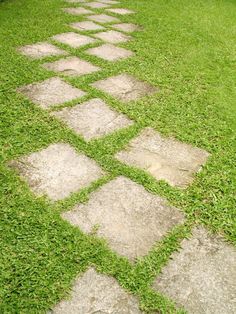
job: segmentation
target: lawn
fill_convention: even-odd
[[[133,34],[133,40],[122,45],[136,53],[132,58],[112,64],[97,59],[84,53],[84,49],[73,49],[57,43],[57,46],[102,68],[101,72],[78,78],[65,78],[69,83],[88,92],[89,97],[100,97],[135,121],[133,126],[88,143],[60,122],[16,92],[17,87],[52,77],[52,73],[39,66],[46,60],[30,60],[17,51],[18,47],[47,40],[51,36],[71,30],[68,23],[84,19],[66,14],[59,9],[69,5],[61,0],[7,0],[0,3],[0,179],[1,232],[0,313],[44,313],[62,299],[70,289],[73,279],[90,265],[95,265],[98,271],[114,276],[122,286],[139,297],[141,308],[147,312],[158,310],[162,313],[183,313],[176,309],[172,301],[152,290],[151,285],[173,251],[177,250],[181,240],[189,235],[192,225],[203,224],[211,231],[221,233],[230,242],[236,245],[235,176],[235,137],[236,123],[235,54],[236,48],[235,35],[236,1],[204,0],[122,0],[122,6],[138,12],[134,15],[121,17],[122,21],[132,22],[141,26],[142,30]],[[134,264],[112,252],[106,242],[97,238],[95,233],[87,235],[63,220],[60,215],[79,202],[86,202],[91,192],[119,175],[123,175],[142,185],[152,193],[165,197],[173,205],[185,212],[187,218],[185,224],[174,229],[144,257]],[[66,142],[95,160],[106,171],[107,175],[79,193],[75,193],[64,200],[52,203],[45,197],[36,197],[16,172],[8,167],[8,162],[21,156],[42,149],[55,142]],[[119,151],[146,126],[150,126],[165,135],[172,136],[181,141],[206,150],[211,154],[207,164],[196,177],[193,184],[185,190],[172,187],[164,182],[159,182],[143,171],[122,164],[114,159],[114,154]],[[127,105],[89,86],[91,82],[122,72],[126,72],[159,88],[159,93]],[[72,101],[68,106],[76,104]]]

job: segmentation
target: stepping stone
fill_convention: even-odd
[[[88,54],[96,56],[105,60],[111,61],[115,61],[133,56],[134,54],[133,52],[120,47],[115,46],[110,44],[104,44],[104,45],[97,47],[89,49],[86,51]]]
[[[120,314],[141,314],[137,299],[120,287],[118,283],[114,278],[98,273],[92,268],[90,268],[81,276],[75,282],[72,289],[70,298],[62,301],[50,312],[53,314],[103,314],[107,313]]]
[[[46,80],[42,82],[30,84],[22,87],[18,88],[18,91],[28,98],[34,103],[38,105],[43,109],[47,109],[54,105],[62,104],[83,96],[87,94],[85,92],[68,84],[59,78],[55,77]]]
[[[95,34],[94,37],[98,38],[106,42],[114,44],[126,42],[131,39],[131,37],[117,31],[111,30],[107,31],[101,32]]]
[[[29,57],[36,59],[38,59],[51,56],[61,55],[65,55],[69,54],[65,51],[53,45],[46,42],[42,42],[34,44],[23,46],[18,49],[21,53]]]
[[[107,4],[98,2],[89,2],[91,3],[87,3],[86,6],[88,6],[92,8],[98,9],[103,8],[107,8],[111,5]]]
[[[183,240],[180,252],[174,253],[168,263],[164,268],[162,272],[156,280],[154,284],[155,289],[171,298],[176,302],[177,306],[183,306],[189,313],[200,314],[204,313],[213,314],[219,313],[226,314],[231,314],[236,312],[236,304],[235,300],[236,290],[236,252],[235,247],[226,243],[222,237],[210,235],[203,227],[194,229],[192,238],[188,240]]]
[[[95,66],[88,62],[80,59],[76,57],[67,57],[69,58],[58,60],[59,61],[43,64],[43,67],[49,70],[61,73],[67,76],[79,76],[88,74],[96,72],[100,70],[100,68],[96,66]]]
[[[191,184],[194,178],[194,174],[200,170],[202,166],[206,163],[209,153],[201,149],[193,147],[190,145],[179,142],[172,138],[167,138],[150,128],[145,128],[139,136],[131,141],[128,148],[116,154],[116,158],[120,161],[132,166],[141,168],[149,173],[158,180],[165,180],[172,186],[176,186],[181,188],[185,188],[190,184]]]
[[[124,177],[118,177],[103,186],[91,194],[87,204],[79,204],[72,210],[63,214],[62,217],[67,220],[73,225],[78,226],[83,231],[87,233],[91,232],[95,226],[99,226],[97,233],[98,236],[107,239],[110,246],[119,254],[126,257],[132,261],[139,257],[146,255],[154,244],[176,225],[183,222],[184,218],[183,214],[177,209],[171,206],[163,199],[146,191],[144,187]]]
[[[119,24],[115,24],[111,26],[116,29],[124,32],[131,33],[135,31],[139,30],[139,26],[136,25],[131,23],[121,23]]]
[[[96,162],[92,160],[83,154],[78,154],[73,147],[67,144],[61,143],[52,144],[45,149],[31,154],[31,155],[23,157],[18,160],[11,162],[10,165],[18,170],[22,176],[28,183],[33,192],[40,196],[45,195],[46,194],[51,200],[56,201],[68,197],[73,192],[77,192],[81,189],[89,186],[94,181],[100,178],[103,174],[103,172]]]
[[[126,9],[120,8],[110,8],[112,9],[107,9],[105,10],[113,13],[123,15],[136,13],[134,11]]]
[[[74,15],[81,15],[92,14],[93,12],[93,11],[80,7],[82,8],[63,8],[62,10],[66,13],[68,13]]]
[[[109,0],[99,0],[99,2],[110,4],[119,4],[120,2],[121,1]]]
[[[83,22],[72,23],[69,25],[73,28],[80,31],[90,31],[101,30],[105,29],[104,27],[95,23],[91,21],[81,21]]]
[[[98,15],[93,15],[86,17],[90,20],[100,23],[107,23],[116,22],[116,23],[120,22],[117,18],[104,14],[100,14]]]
[[[133,124],[133,121],[130,120],[123,114],[111,109],[100,99],[93,99],[89,101],[71,108],[65,108],[58,112],[54,112],[51,114],[59,118],[75,131],[77,134],[81,135],[88,141],[95,138],[99,138],[110,133]]]
[[[134,100],[138,100],[140,98],[154,93],[158,91],[156,87],[154,87],[149,84],[145,82],[140,81],[130,75],[126,74],[121,74],[116,76],[115,76],[104,79],[91,84],[93,87],[97,88],[102,91],[107,93],[116,98],[122,101],[126,102]]]
[[[67,32],[69,33],[64,33],[53,36],[52,39],[61,43],[66,44],[73,48],[78,48],[92,43],[96,42],[96,40],[90,37],[83,35],[78,34],[73,32]]]

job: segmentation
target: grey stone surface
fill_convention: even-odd
[[[63,218],[75,225],[80,227],[83,231],[88,233],[92,231],[94,226],[98,225],[97,235],[107,239],[111,247],[121,255],[126,257],[133,261],[138,257],[145,256],[149,251],[156,241],[160,240],[169,230],[177,224],[183,221],[183,214],[177,209],[168,205],[165,200],[148,192],[141,186],[127,178],[123,177],[119,177],[106,184],[96,191],[91,194],[87,204],[80,204],[71,211],[63,214]]]
[[[124,115],[112,109],[108,106],[100,99],[96,98],[97,99],[92,99],[84,103],[71,108],[65,108],[59,112],[55,112],[52,114],[59,118],[63,121],[77,133],[83,136],[87,140],[101,137],[119,129],[125,127],[130,126],[133,122]]]
[[[103,8],[107,8],[111,6],[108,4],[103,3],[99,2],[89,2],[91,3],[87,3],[86,6],[88,6],[92,8],[98,9]]]
[[[54,40],[70,46],[73,48],[78,48],[82,46],[90,44],[96,42],[96,40],[90,37],[72,32],[67,32],[69,33],[64,33],[53,36],[52,39]]]
[[[94,12],[90,10],[85,8],[79,7],[81,8],[63,8],[62,10],[66,13],[74,15],[82,15],[91,14]]]
[[[202,227],[194,229],[192,238],[182,241],[182,248],[179,253],[174,253],[168,263],[154,283],[154,288],[164,294],[175,300],[178,306],[183,306],[189,313],[200,314],[229,314],[236,313],[236,251],[235,247],[224,242],[224,240],[218,236],[211,235]]]
[[[36,59],[38,59],[51,56],[61,55],[65,55],[68,53],[67,52],[49,43],[45,42],[41,42],[35,44],[23,46],[18,49],[21,53],[29,57]]]
[[[172,138],[167,138],[150,128],[145,128],[138,137],[132,140],[126,149],[116,154],[117,159],[132,166],[139,167],[145,170],[155,177],[158,180],[166,180],[170,185],[184,188],[193,181],[194,174],[200,170],[202,165],[204,165],[209,155],[206,151],[192,146],[190,145],[179,142]]]
[[[120,22],[119,19],[115,18],[115,17],[104,14],[96,14],[98,15],[93,15],[86,17],[90,20],[100,23],[109,23],[113,22],[118,23]]]
[[[120,24],[115,24],[111,26],[116,29],[124,32],[131,33],[140,29],[141,28],[137,25],[130,23],[118,23]]]
[[[54,62],[43,64],[43,67],[49,70],[61,73],[67,76],[79,76],[88,74],[99,71],[100,69],[99,67],[95,66],[88,62],[80,59],[76,57],[67,57],[69,58],[59,60]]]
[[[120,3],[120,1],[112,0],[100,0],[99,2],[110,4],[116,4]]]
[[[18,88],[18,92],[22,93],[24,95],[28,98],[33,102],[38,105],[44,109],[47,109],[54,105],[62,104],[65,102],[71,101],[87,94],[83,91],[68,84],[59,78],[55,77],[46,80],[42,82],[30,84],[22,87]]]
[[[145,82],[140,81],[130,75],[126,74],[120,74],[120,75],[109,77],[106,79],[101,80],[91,84],[93,86],[103,91],[120,100],[125,102],[139,99],[140,98],[147,95],[152,94],[158,91],[158,89]]]
[[[11,162],[10,165],[18,170],[23,178],[27,181],[33,192],[39,195],[46,195],[51,199],[55,201],[60,200],[70,195],[70,193],[79,191],[82,188],[86,187],[103,175],[103,172],[95,162],[83,154],[78,154],[70,145],[62,143],[55,144],[52,144],[45,149]]]
[[[93,48],[91,48],[86,51],[88,54],[96,56],[105,60],[111,61],[115,61],[133,56],[134,54],[133,52],[123,48],[115,46],[111,44],[106,44]]]
[[[100,32],[95,34],[94,36],[106,42],[114,44],[125,42],[126,42],[131,39],[131,37],[122,33],[113,30],[109,30],[109,31]]]
[[[106,11],[111,12],[117,14],[124,15],[136,13],[134,11],[122,8],[109,8],[111,9],[106,9]]]
[[[104,27],[100,25],[95,23],[92,21],[80,21],[82,22],[72,23],[70,25],[71,27],[77,30],[82,31],[86,31],[101,30],[105,29]]]
[[[141,314],[137,299],[120,287],[118,283],[114,278],[98,273],[92,268],[90,268],[80,277],[76,280],[72,289],[70,299],[61,301],[51,312],[53,314]]]

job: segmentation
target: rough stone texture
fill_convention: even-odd
[[[62,43],[70,46],[73,48],[78,48],[82,46],[90,44],[96,42],[96,40],[90,37],[72,32],[67,32],[69,33],[64,33],[53,36],[52,39]]]
[[[63,8],[62,10],[66,13],[74,15],[83,15],[90,14],[94,13],[90,10],[85,8],[80,7],[82,8]]]
[[[46,69],[54,71],[59,72],[67,76],[79,76],[84,75],[95,72],[100,70],[100,68],[96,66],[95,66],[88,62],[80,59],[76,57],[67,57],[69,58],[59,60],[55,62],[47,63],[42,66],[46,68]]]
[[[87,3],[86,6],[88,6],[92,8],[98,9],[103,8],[107,8],[111,5],[107,4],[98,2],[89,2],[91,3]]]
[[[30,84],[19,88],[17,90],[28,98],[33,102],[37,104],[44,109],[47,109],[52,106],[62,104],[65,102],[71,101],[87,94],[85,92],[68,84],[59,78],[54,77],[46,80],[42,82]]]
[[[110,8],[112,9],[107,9],[105,10],[113,13],[123,15],[136,13],[134,11],[126,9],[120,8]]]
[[[109,30],[109,31],[100,32],[95,34],[94,36],[106,42],[114,44],[125,42],[126,42],[131,39],[131,37],[119,32],[113,30]]]
[[[111,61],[115,61],[133,56],[134,54],[133,52],[126,49],[109,44],[104,44],[104,45],[89,49],[86,52],[91,55],[94,55],[101,58],[105,60]]]
[[[66,123],[77,133],[83,136],[86,140],[90,140],[94,138],[98,138],[121,128],[126,127],[134,123],[124,115],[111,109],[100,99],[93,99],[89,101],[71,108],[65,108],[59,112],[55,112],[52,114],[61,119]]]
[[[133,77],[127,74],[121,74],[116,76],[110,77],[106,79],[98,81],[91,85],[107,93],[120,100],[125,102],[129,101],[136,100],[144,96],[154,93],[158,91],[157,88],[156,88],[145,82],[140,81]]]
[[[121,255],[128,257],[132,261],[141,256],[145,256],[153,245],[174,226],[183,221],[183,214],[175,208],[168,205],[165,200],[148,192],[141,186],[127,178],[123,177],[118,177],[91,194],[87,204],[80,204],[71,211],[63,214],[63,218],[66,219],[74,225],[78,226],[85,232],[91,232],[94,226],[99,225],[97,235],[107,239],[111,247]]]
[[[193,147],[190,145],[179,142],[171,138],[166,138],[151,128],[146,128],[139,136],[131,141],[127,149],[116,154],[116,158],[123,162],[133,166],[142,168],[151,174],[158,180],[166,180],[170,185],[184,188],[192,182],[194,173],[198,172],[205,163],[209,155],[205,150]]]
[[[116,29],[124,32],[131,33],[140,29],[141,28],[137,25],[130,23],[118,23],[120,24],[115,24],[111,26]]]
[[[108,23],[115,22],[117,23],[121,22],[116,18],[105,14],[99,14],[97,15],[93,15],[86,17],[90,20],[100,23]]]
[[[31,154],[31,155],[23,157],[18,160],[11,162],[10,166],[16,168],[27,181],[32,190],[38,195],[42,195],[46,194],[49,198],[55,201],[69,196],[71,192],[76,192],[80,189],[88,186],[91,182],[96,180],[102,176],[103,172],[93,160],[82,154],[78,154],[70,145],[62,143],[58,143],[56,144],[52,144],[45,149]]]
[[[154,288],[176,301],[177,306],[183,306],[189,313],[200,314],[229,314],[236,313],[236,257],[236,251],[234,247],[224,242],[222,238],[208,234],[208,233],[203,227],[194,229],[192,239],[182,241],[182,251],[173,254],[169,262],[155,282]]]
[[[141,314],[137,299],[120,287],[118,283],[114,278],[98,273],[92,268],[90,268],[80,277],[76,280],[72,289],[71,295],[70,299],[61,301],[51,312],[53,314]]]
[[[61,55],[65,55],[68,53],[67,52],[49,43],[45,42],[41,42],[35,44],[23,46],[18,49],[21,53],[29,57],[36,59],[38,59],[51,56]]]
[[[101,30],[105,29],[104,27],[95,23],[91,21],[81,21],[83,22],[72,23],[69,25],[73,28],[80,31],[86,31]]]

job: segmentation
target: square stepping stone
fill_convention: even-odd
[[[52,39],[54,40],[62,43],[68,45],[73,48],[77,48],[96,42],[96,40],[90,37],[72,32],[67,32],[69,33],[64,33],[53,36]]]
[[[120,24],[115,24],[111,26],[116,29],[124,32],[131,33],[135,31],[139,30],[139,26],[131,23],[118,23]]]
[[[162,238],[169,231],[175,226],[183,221],[184,217],[182,213],[177,209],[168,205],[165,200],[148,192],[140,185],[124,177],[118,177],[91,194],[87,204],[79,204],[72,210],[62,215],[63,218],[67,220],[72,224],[81,228],[81,230],[87,233],[91,232],[96,225],[98,226],[97,235],[107,240],[112,249],[121,255],[126,257],[132,261],[139,257],[146,255],[154,244]]]
[[[52,106],[62,104],[83,96],[87,94],[83,91],[68,84],[59,78],[55,77],[46,80],[42,82],[30,84],[22,87],[18,88],[18,91],[28,98],[34,103],[38,105],[44,109],[48,109]]]
[[[114,278],[98,273],[92,268],[90,268],[80,277],[76,279],[72,289],[70,298],[62,301],[50,312],[53,314],[101,314],[105,313],[122,314],[143,314],[139,309],[139,307],[137,299],[120,287],[118,283]]]
[[[124,15],[136,13],[134,11],[122,8],[112,8],[110,9],[106,9],[106,11],[111,12],[117,14]]]
[[[97,88],[102,91],[107,93],[116,98],[117,98],[122,101],[126,102],[134,100],[138,100],[140,98],[154,93],[157,92],[157,88],[152,86],[149,84],[145,82],[140,81],[133,77],[127,74],[122,74],[115,76],[104,79],[91,84],[93,87]]]
[[[235,313],[236,309],[235,292],[236,294],[236,251],[235,247],[226,243],[222,237],[210,235],[203,227],[194,229],[192,238],[188,240],[183,240],[182,245],[182,250],[173,254],[171,258],[154,284],[154,289],[166,295],[174,300],[178,306],[184,307],[190,313],[203,314],[201,313],[216,314],[214,313],[230,314]]]
[[[45,149],[31,154],[31,155],[23,157],[18,160],[11,162],[10,165],[18,170],[23,178],[27,181],[34,193],[41,196],[46,195],[55,202],[69,196],[73,192],[78,192],[79,190],[88,186],[94,181],[100,178],[103,174],[103,172],[96,162],[92,160],[83,154],[78,154],[73,147],[67,144],[61,143],[52,144]]]
[[[119,4],[120,2],[121,1],[111,0],[100,0],[99,2],[110,4]]]
[[[133,52],[120,47],[115,46],[111,44],[104,44],[104,45],[93,48],[88,49],[86,52],[91,55],[93,55],[108,61],[115,61],[133,56],[134,54]]]
[[[65,108],[58,112],[54,112],[53,115],[59,118],[63,121],[77,133],[83,136],[87,141],[95,138],[99,138],[112,132],[131,125],[134,123],[130,120],[123,114],[111,109],[100,99],[93,99],[89,101],[71,108]]]
[[[98,9],[103,8],[107,8],[111,5],[99,2],[89,2],[91,3],[87,3],[86,6],[88,6],[92,8]]]
[[[74,15],[83,15],[90,14],[94,13],[90,10],[85,8],[80,7],[82,8],[63,8],[62,10],[66,13]]]
[[[126,42],[131,39],[131,37],[122,33],[113,30],[109,30],[109,31],[100,32],[95,34],[94,37],[98,38],[106,42],[114,44]]]
[[[90,20],[100,23],[107,23],[116,22],[116,23],[120,22],[117,18],[104,14],[99,14],[97,15],[93,15],[86,17]]]
[[[148,172],[158,180],[165,180],[172,186],[176,186],[182,188],[186,188],[193,180],[194,174],[200,170],[202,166],[206,163],[209,153],[204,150],[179,142],[172,138],[167,138],[150,128],[145,128],[139,136],[131,141],[128,148],[116,154],[116,158],[122,162],[135,167],[139,167]]]
[[[105,29],[104,27],[100,25],[95,23],[92,21],[81,21],[83,22],[72,23],[69,25],[73,28],[80,31],[90,31],[101,30]]]
[[[43,64],[43,67],[49,70],[61,73],[67,76],[79,76],[88,74],[96,72],[100,70],[100,68],[96,66],[95,66],[88,62],[80,59],[76,57],[67,57],[69,58],[58,60],[59,61]]]
[[[60,55],[65,55],[69,54],[65,51],[49,43],[45,42],[41,42],[35,44],[23,46],[18,49],[21,53],[29,57],[36,59],[53,56]]]

